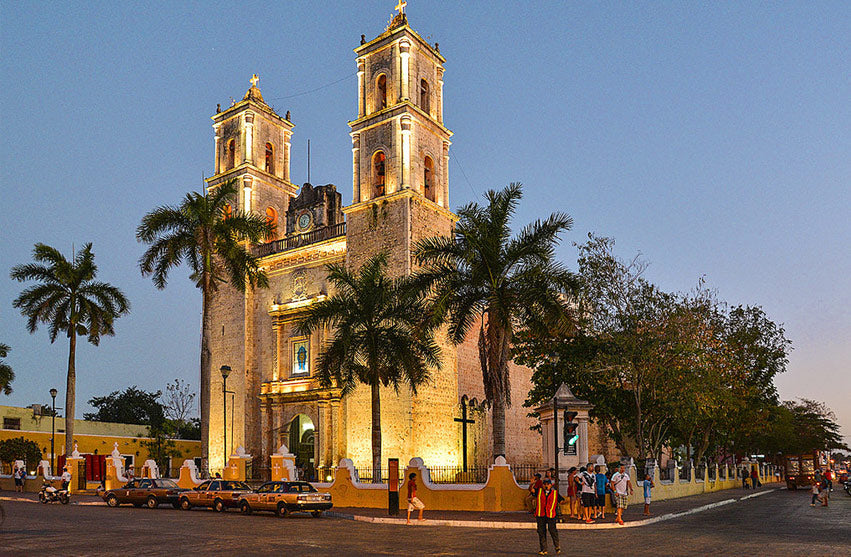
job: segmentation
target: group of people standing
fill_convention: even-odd
[[[565,490],[567,498],[558,493],[556,486],[556,471],[552,468],[546,471],[544,479],[540,474],[535,474],[529,486],[529,493],[527,497],[527,506],[536,519],[540,548],[539,554],[547,555],[547,531],[552,539],[556,553],[560,553],[559,539],[556,525],[560,514],[560,504],[567,499],[570,517],[589,523],[594,523],[596,519],[605,519],[606,501],[606,493],[611,494],[612,506],[616,508],[616,523],[623,525],[623,511],[627,508],[629,496],[633,493],[632,481],[623,464],[610,476],[603,472],[603,466],[590,463],[581,468],[570,467]],[[650,516],[651,491],[654,486],[651,473],[647,473],[644,480],[638,482],[644,491],[644,514]]]

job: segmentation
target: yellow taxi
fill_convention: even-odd
[[[242,513],[250,514],[254,511],[271,511],[282,518],[291,512],[309,512],[316,518],[320,517],[323,512],[332,508],[332,499],[329,493],[320,492],[307,482],[297,481],[272,481],[265,483],[253,492],[241,494],[238,505]]]

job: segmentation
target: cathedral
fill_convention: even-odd
[[[253,247],[269,279],[269,288],[239,292],[226,286],[219,288],[211,308],[212,366],[209,439],[211,470],[220,467],[225,457],[241,446],[254,457],[255,471],[269,466],[269,456],[284,444],[296,457],[298,465],[312,478],[317,468],[335,466],[341,458],[351,458],[356,466],[371,467],[369,387],[362,386],[343,398],[339,389],[321,386],[313,366],[330,332],[323,329],[308,337],[297,335],[297,322],[310,305],[334,293],[326,278],[326,264],[341,263],[355,272],[366,259],[384,250],[388,255],[389,273],[400,275],[412,272],[411,249],[419,239],[451,234],[457,218],[450,209],[449,161],[452,132],[444,124],[444,60],[437,43],[430,44],[411,28],[402,10],[379,36],[369,41],[364,36],[354,50],[357,68],[356,117],[349,122],[352,145],[352,201],[345,207],[335,184],[296,186],[290,174],[290,148],[294,125],[288,112],[283,117],[265,103],[255,75],[244,98],[212,116],[215,135],[215,174],[206,181],[210,191],[228,180],[237,180],[241,190],[233,208],[265,216],[277,231],[273,241]],[[458,347],[440,338],[443,366],[419,392],[383,390],[381,394],[382,456],[406,462],[420,456],[427,466],[482,466],[491,463],[491,418],[485,401],[475,336]],[[529,428],[537,423],[522,405],[530,388],[531,370],[511,364],[512,404],[506,412],[507,461],[516,464],[540,464],[543,460],[541,435]],[[228,365],[233,371],[225,383],[216,370]]]

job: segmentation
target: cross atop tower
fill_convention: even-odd
[[[396,6],[395,5],[395,10],[399,12],[400,15],[404,13],[404,9],[407,5],[407,1],[403,0],[399,0]]]
[[[259,81],[259,76],[258,78],[257,74],[253,74],[251,79],[249,80],[252,85],[252,87],[256,87],[257,82]]]

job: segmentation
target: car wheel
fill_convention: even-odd
[[[119,502],[117,498],[114,494],[110,494],[107,498],[106,502],[109,507],[117,507],[119,506]]]
[[[316,510],[318,511],[312,511],[312,513],[311,513],[314,518],[320,518],[322,515],[322,511]]]
[[[181,509],[189,511],[192,507],[190,501],[186,498],[185,497],[180,500],[179,504]]]
[[[146,502],[146,506],[151,509],[153,509],[157,508],[159,504],[157,498],[152,495],[147,498]]]
[[[69,503],[70,499],[68,495],[66,494],[60,496],[60,500],[61,504],[65,505]]]
[[[252,509],[247,501],[243,501],[240,506],[240,510],[243,514],[248,515],[252,514]]]
[[[39,493],[39,502],[46,504],[47,502],[46,495],[45,497],[44,493]]]
[[[283,502],[282,502],[277,505],[275,514],[279,517],[283,518],[284,517],[288,514],[288,510],[286,506]]]
[[[220,499],[216,499],[213,504],[213,510],[217,512],[224,512],[225,509],[223,501]]]

